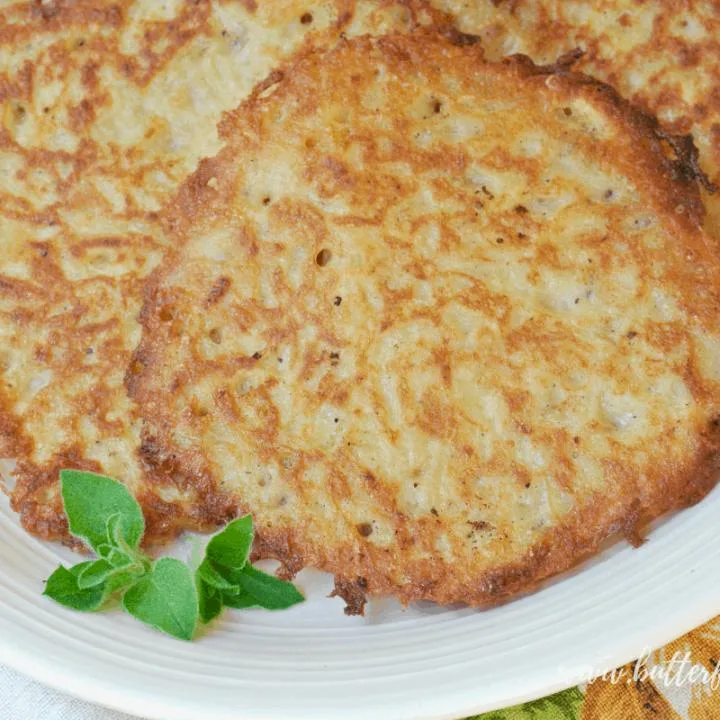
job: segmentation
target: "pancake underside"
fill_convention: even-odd
[[[221,522],[236,512],[253,512],[258,532],[256,555],[280,558],[289,577],[307,564],[336,573],[336,589],[357,613],[368,594],[393,593],[402,599],[483,604],[517,593],[576,562],[613,533],[635,538],[642,523],[703,497],[718,476],[720,340],[716,319],[720,265],[699,225],[703,214],[693,176],[654,121],[625,103],[611,89],[559,65],[538,68],[522,57],[499,64],[484,63],[478,45],[419,32],[413,35],[352,39],[328,51],[309,51],[285,67],[219,126],[224,148],[184,185],[164,226],[177,251],[146,288],[143,340],[127,375],[128,388],[144,419],[140,456],[152,474],[158,513],[182,496]]]

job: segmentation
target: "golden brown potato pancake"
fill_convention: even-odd
[[[433,7],[453,14],[460,29],[466,33],[477,34],[489,58],[496,59],[512,53],[525,53],[538,63],[551,63],[564,53],[579,47],[585,53],[574,68],[612,85],[624,96],[658,117],[666,129],[677,134],[691,133],[699,150],[700,164],[713,182],[706,185],[703,197],[707,207],[706,231],[720,241],[720,192],[709,193],[711,186],[720,186],[720,0],[710,0],[530,0],[431,0]]]
[[[702,498],[720,471],[720,263],[699,226],[703,215],[690,158],[676,155],[655,121],[635,110],[608,87],[558,65],[538,68],[522,57],[499,64],[485,64],[478,44],[421,34],[348,41],[329,51],[309,51],[277,73],[220,124],[225,147],[187,180],[165,222],[176,253],[147,288],[143,340],[128,373],[128,386],[145,419],[141,456],[152,472],[158,497],[172,501],[204,488],[207,515],[252,511],[258,531],[257,554],[281,559],[289,576],[306,565],[331,571],[351,613],[361,611],[366,595],[391,593],[403,599],[482,604],[512,595],[573,564],[614,533],[635,539],[641,523]]]

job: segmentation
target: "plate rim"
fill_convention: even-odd
[[[212,706],[202,685],[198,687],[197,702],[188,704],[182,695],[178,698],[153,694],[149,686],[133,684],[133,672],[124,671],[118,680],[107,675],[100,678],[88,668],[95,658],[74,661],[70,666],[58,665],[50,654],[39,656],[32,642],[22,643],[23,632],[39,639],[39,647],[48,640],[32,634],[34,627],[29,624],[14,633],[0,632],[0,662],[53,689],[97,705],[151,720],[196,720],[198,712],[214,720],[279,720],[288,714],[273,708],[259,713],[256,708],[231,710],[226,706]],[[423,695],[424,708],[410,697],[401,707],[397,702],[378,707],[377,700],[343,707],[343,720],[366,720],[369,713],[378,720],[454,720],[540,698],[574,686],[587,679],[587,668],[576,664],[561,676],[557,666],[541,664],[535,673],[519,682],[514,677],[494,684],[488,694],[469,681],[446,695],[439,686],[431,702]],[[632,661],[644,653],[658,648],[712,619],[720,612],[720,574],[711,571],[720,569],[720,546],[717,553],[703,554],[692,567],[684,568],[681,580],[696,573],[695,592],[688,591],[686,601],[669,604],[670,611],[660,624],[645,621],[632,626],[632,631],[616,639],[612,648],[600,641],[585,651],[584,655],[597,674]],[[651,542],[658,532],[668,542],[685,537],[683,530],[693,530],[698,519],[705,522],[706,536],[689,535],[686,551],[703,546],[709,532],[712,540],[720,539],[720,524],[709,522],[720,505],[720,488],[719,484],[705,500],[664,520],[649,536]],[[338,707],[333,710],[303,702],[303,691],[297,690],[295,720],[319,720],[337,717]],[[631,561],[643,552],[620,546],[619,542],[613,545],[613,554],[603,560],[602,556],[593,560],[606,568],[594,568],[595,574],[612,571],[614,552],[620,552]],[[6,626],[14,611],[0,592],[0,628]],[[543,589],[506,605],[510,607],[529,601],[547,591]],[[572,581],[573,577],[560,577],[547,589],[560,588]],[[581,568],[573,574],[581,581],[588,574]],[[605,619],[592,616],[589,625],[600,623]],[[462,668],[473,662],[469,660],[452,666]],[[674,572],[666,583],[678,583]],[[174,681],[171,674],[164,684],[170,687]],[[564,635],[580,632],[577,628],[570,628]],[[39,543],[40,548],[53,548],[49,544]],[[366,681],[370,687],[376,680],[372,678]],[[0,526],[6,524],[0,512]]]
[[[165,700],[157,701],[167,705],[166,712],[147,714],[148,698],[117,685],[109,695],[104,694],[102,687],[92,684],[84,686],[90,690],[80,689],[83,677],[74,677],[71,671],[55,671],[46,667],[46,663],[39,664],[26,652],[8,650],[8,644],[0,644],[0,658],[5,665],[39,683],[59,692],[106,709],[131,715],[142,720],[196,720],[196,708],[175,708]],[[373,711],[374,720],[453,720],[457,720],[535,700],[577,686],[584,678],[579,675],[575,678],[542,685],[545,689],[538,694],[538,689],[519,692],[511,702],[489,703],[477,702],[439,715],[435,712],[400,716],[395,712],[385,715]],[[707,611],[699,623],[687,619],[658,634],[649,646],[648,650],[655,650],[709,621],[717,615],[717,606]],[[619,667],[638,658],[633,645],[619,650],[608,663],[614,667]],[[343,716],[345,720],[366,720],[368,713],[359,707]],[[214,714],[205,716],[217,720],[245,720],[239,715],[218,714],[211,710]],[[253,715],[253,720],[276,720],[281,716],[269,715],[265,718]]]

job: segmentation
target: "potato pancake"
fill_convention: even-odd
[[[612,85],[624,96],[658,117],[665,128],[676,134],[692,133],[699,152],[700,164],[713,182],[706,183],[703,197],[708,211],[705,228],[716,240],[720,240],[720,193],[709,191],[720,186],[720,0],[596,0],[590,3],[583,0],[503,0],[492,2],[469,0],[431,0],[434,7],[452,13],[461,31],[478,35],[489,59],[495,59],[514,53],[525,53],[538,63],[550,63],[563,54],[577,48],[585,52],[574,68]]]
[[[207,515],[252,511],[258,528],[257,555],[281,559],[287,576],[308,565],[332,572],[349,612],[361,612],[367,595],[390,593],[403,599],[482,604],[509,597],[574,564],[612,534],[636,540],[643,522],[698,500],[714,485],[720,468],[720,263],[700,227],[703,214],[690,157],[651,120],[598,81],[568,71],[566,65],[536,66],[524,58],[486,64],[478,44],[421,33],[349,40],[330,50],[310,50],[277,72],[219,126],[225,146],[186,182],[163,222],[175,252],[146,288],[142,342],[127,375],[128,388],[144,419],[141,452],[159,499],[173,500],[202,487]]]
[[[140,339],[141,290],[146,277],[162,261],[167,245],[156,215],[202,158],[216,153],[222,147],[215,128],[223,111],[236,107],[275,66],[305,43],[333,43],[339,35],[410,28],[418,20],[403,2],[352,2],[348,0],[199,1],[157,0],[120,1],[58,0],[4,4],[0,9],[0,437],[0,468],[26,529],[48,538],[68,537],[57,485],[58,469],[69,466],[103,471],[125,481],[149,507],[155,502],[137,458],[139,427],[133,405],[124,391],[123,378],[130,356]],[[183,527],[205,527],[205,519],[186,498],[150,524],[151,535],[171,535]]]

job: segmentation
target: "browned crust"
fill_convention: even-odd
[[[400,587],[382,571],[388,551],[367,545],[360,556],[349,549],[329,550],[305,535],[303,528],[258,529],[254,557],[277,558],[283,563],[285,577],[291,577],[304,566],[314,566],[336,574],[335,593],[346,600],[348,613],[362,613],[367,595],[393,594],[405,602],[427,599],[446,604],[461,600],[472,605],[493,604],[526,590],[583,560],[610,537],[623,536],[638,544],[642,525],[667,512],[697,503],[715,485],[720,469],[720,433],[715,422],[697,437],[696,444],[683,467],[655,469],[654,493],[642,501],[635,497],[608,508],[607,497],[598,495],[552,530],[522,559],[476,577],[459,577],[457,570],[438,560],[416,563],[404,570],[410,581]],[[621,98],[611,87],[568,69],[576,57],[563,59],[553,66],[537,67],[525,56],[506,60],[507,73],[516,81],[551,76],[569,96],[589,97],[627,130],[628,146],[639,149],[632,156],[618,160],[626,168],[634,165],[633,175],[653,179],[645,186],[653,207],[703,256],[706,244],[698,228],[704,214],[698,190],[696,158],[686,141],[671,140],[654,119]],[[164,303],[161,272],[146,286],[143,316],[144,336],[127,379],[128,393],[142,405],[155,390],[146,369],[158,360],[158,340],[164,331],[156,316]],[[206,162],[181,190],[171,225],[179,240],[191,224],[193,211],[224,191],[222,187],[209,187],[207,182],[227,161],[222,155]],[[177,468],[192,468],[189,483],[198,481],[210,497],[217,497],[213,480],[202,457],[195,453],[172,452]],[[376,45],[390,55],[424,61],[422,51],[408,38],[386,37],[379,40],[356,41]],[[227,117],[222,127],[226,137],[232,136],[234,119],[251,115],[258,94]],[[716,316],[717,288],[711,288],[706,298],[698,304],[695,311],[707,319]],[[482,52],[474,43],[450,34],[451,42],[482,63]],[[172,447],[166,426],[154,424],[153,445],[164,448]],[[618,487],[633,488],[632,473],[620,466],[611,469]],[[232,511],[230,502],[220,499],[221,514],[214,517],[210,510],[207,521],[223,522]],[[146,452],[144,460],[151,475],[162,471],[162,463]],[[293,73],[290,65],[273,76],[270,85],[280,84]],[[397,542],[411,542],[411,538],[401,538]],[[165,272],[172,268],[172,261],[165,266]]]
[[[497,11],[489,14],[471,4],[452,0],[432,0],[433,4],[458,13],[453,19],[465,32],[481,34],[493,59],[503,51],[504,41],[512,37],[536,62],[547,62],[580,44],[586,52],[574,68],[613,85],[622,95],[659,118],[666,131],[680,137],[692,133],[700,146],[700,166],[711,180],[707,185],[699,178],[708,194],[704,196],[707,208],[706,230],[716,241],[720,233],[720,200],[711,194],[711,187],[720,185],[720,83],[720,39],[717,32],[720,4],[715,0],[665,0],[631,3],[620,0],[597,0],[587,14],[575,13],[576,5],[562,0],[508,0],[496,3]],[[701,31],[689,34],[682,31],[693,24]]]
[[[166,451],[145,433],[139,451],[139,455],[144,468],[151,474],[152,484],[139,495],[138,499],[142,506],[146,518],[147,532],[146,541],[150,543],[163,540],[176,534],[180,529],[187,528],[206,531],[226,523],[238,514],[237,503],[217,490],[209,474],[198,463],[190,464],[182,462],[176,453]],[[175,487],[191,496],[192,502],[181,509],[174,504],[163,502],[153,491],[154,486]]]
[[[658,125],[655,132],[660,139],[668,142],[675,154],[677,159],[678,172],[689,179],[699,182],[707,192],[713,194],[718,191],[718,185],[714,183],[700,166],[699,161],[699,151],[695,144],[692,134],[680,135],[671,134]]]
[[[554,63],[547,65],[536,65],[529,56],[519,54],[512,57],[518,61],[526,64],[529,74],[571,76],[580,84],[586,84],[594,88],[596,92],[605,94],[609,102],[614,105],[636,125],[646,137],[651,137],[658,141],[667,143],[672,154],[663,153],[668,162],[672,180],[682,184],[692,199],[691,217],[700,225],[706,213],[699,193],[698,182],[707,192],[716,193],[717,187],[699,165],[699,152],[691,134],[681,135],[670,133],[653,115],[622,97],[614,87],[583,73],[572,72],[572,68],[586,53],[578,48],[561,55]]]
[[[64,544],[77,550],[83,547],[81,543],[69,533],[66,518],[59,495],[51,492],[57,485],[60,469],[73,468],[101,473],[102,469],[97,462],[87,460],[81,448],[75,446],[68,449],[65,453],[55,456],[52,461],[40,467],[28,460],[20,460],[15,472],[22,480],[11,497],[11,506],[19,515],[24,528],[35,535],[45,539],[60,540]]]

